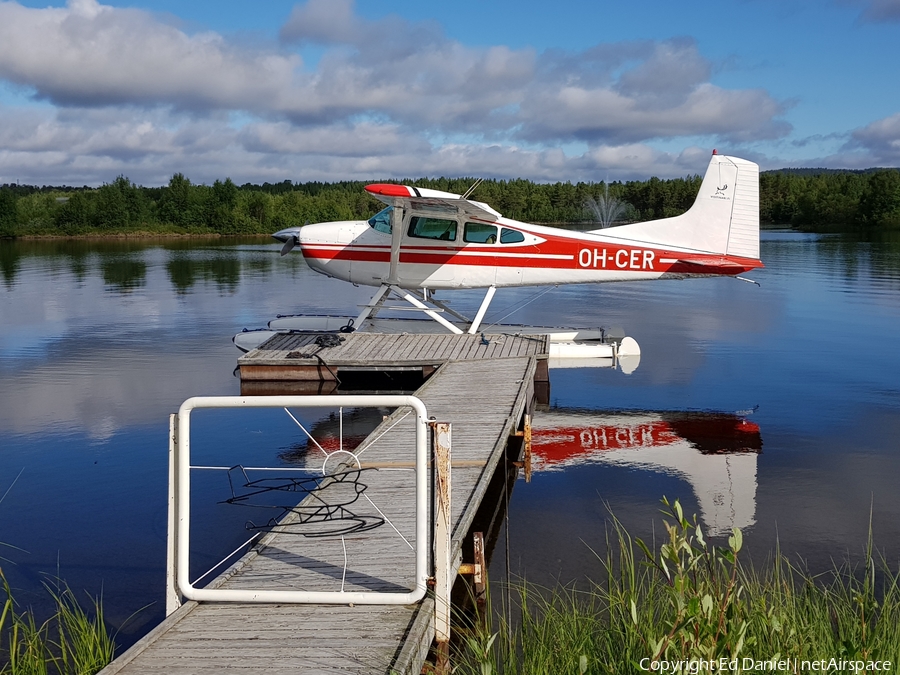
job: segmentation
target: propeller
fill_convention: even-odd
[[[280,255],[283,256],[289,253],[295,246],[297,242],[296,237],[292,236],[287,239],[284,244],[280,252]]]
[[[284,242],[284,244],[280,252],[281,257],[287,255],[299,242],[299,228],[294,227],[279,231],[273,235],[273,237]],[[303,226],[309,225],[309,221],[307,220]]]

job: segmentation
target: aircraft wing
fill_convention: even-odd
[[[431,189],[392,184],[373,184],[366,186],[365,190],[387,205],[420,211],[428,211],[448,215],[456,215],[494,222],[500,218],[501,214],[486,204],[462,198],[458,195]]]

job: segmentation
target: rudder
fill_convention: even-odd
[[[735,186],[734,201],[726,251],[728,255],[758,259],[759,255],[759,167],[755,163],[735,158],[729,158],[737,167],[737,178]]]

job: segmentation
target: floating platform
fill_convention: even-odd
[[[251,394],[298,391],[302,388],[277,383],[336,383],[350,375],[357,375],[411,372],[417,374],[423,382],[443,363],[454,361],[488,361],[535,356],[537,372],[535,378],[538,382],[549,383],[547,364],[549,352],[549,338],[544,335],[514,336],[510,335],[430,334],[381,334],[356,332],[347,334],[280,333],[273,336],[262,345],[237,359],[243,393]]]

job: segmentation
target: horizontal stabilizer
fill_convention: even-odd
[[[747,267],[738,263],[730,259],[722,257],[709,257],[699,258],[695,257],[688,259],[680,259],[676,262],[682,264],[714,269],[720,269],[733,268],[739,270],[743,270]]]

